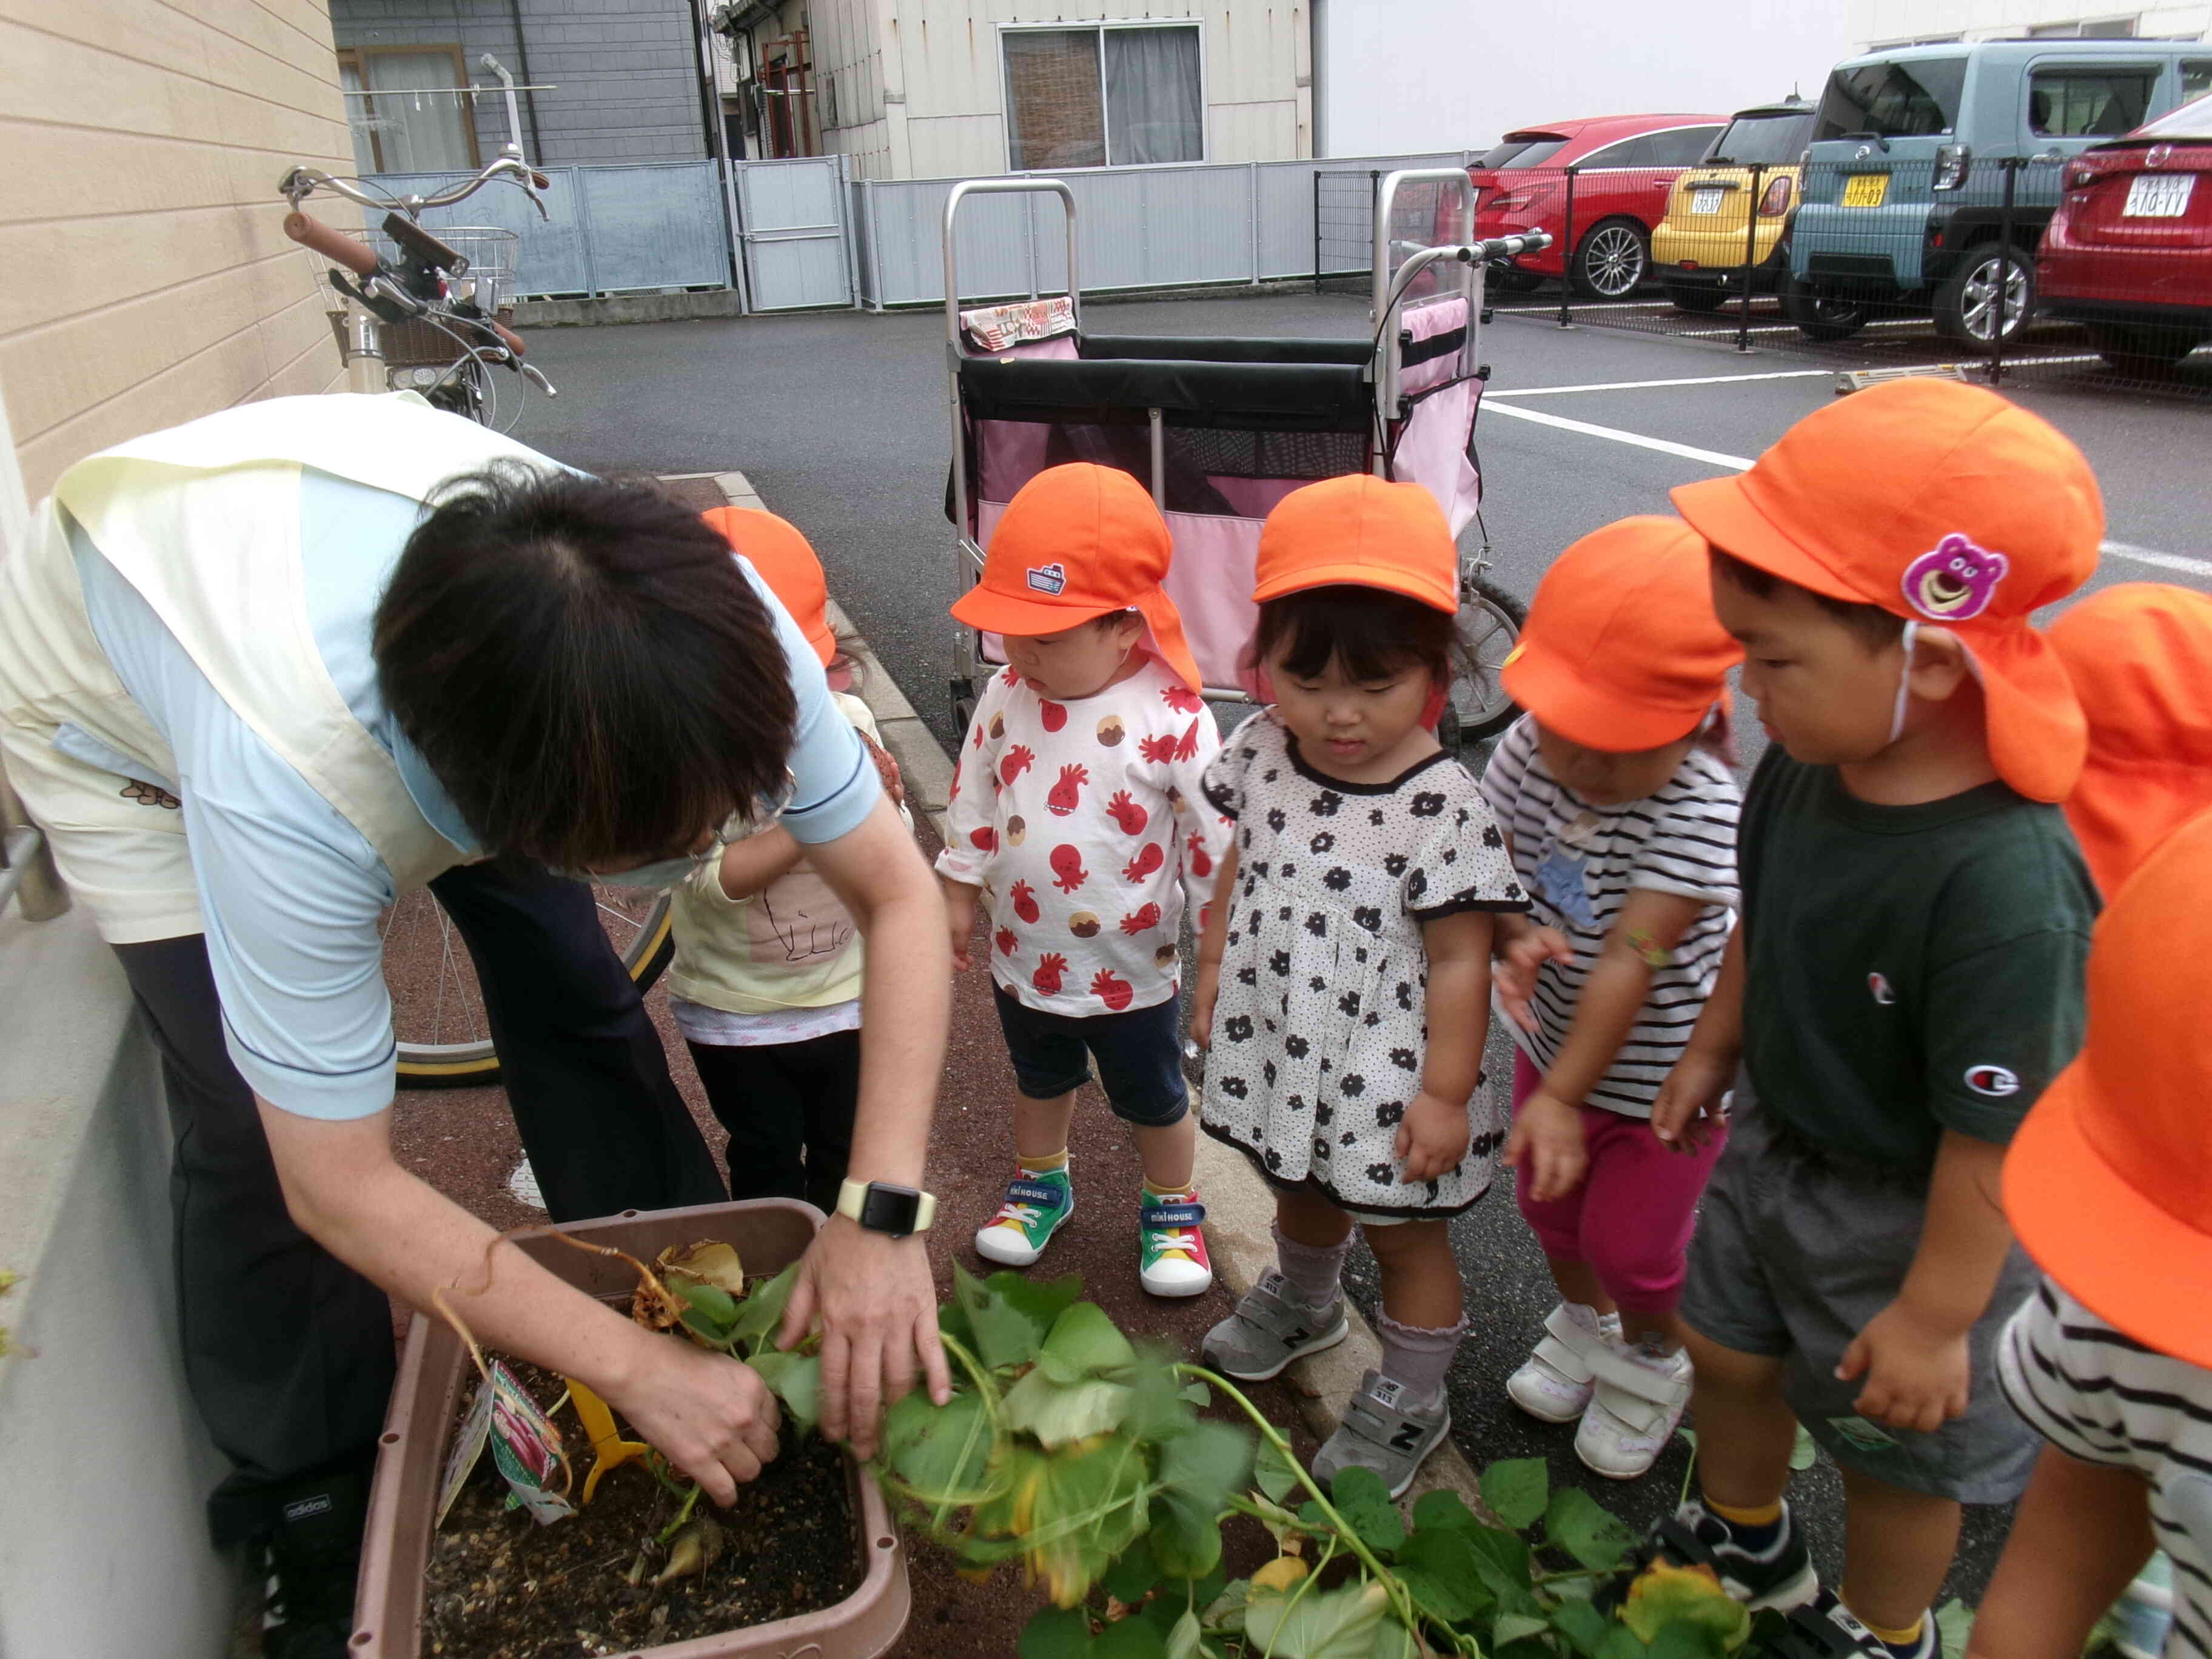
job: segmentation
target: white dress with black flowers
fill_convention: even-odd
[[[1275,1184],[1308,1187],[1354,1213],[1378,1219],[1443,1216],[1471,1206],[1488,1188],[1503,1125],[1486,1084],[1469,1103],[1473,1136],[1467,1158],[1442,1178],[1409,1186],[1401,1182],[1393,1146],[1404,1111],[1419,1091],[1425,1038],[1426,965],[1421,923],[1465,910],[1528,910],[1498,827],[1474,781],[1452,757],[1441,753],[1389,782],[1364,786],[1333,781],[1303,763],[1290,732],[1270,709],[1245,722],[1206,771],[1206,799],[1235,822],[1240,871],[1230,917],[1206,1079],[1203,1127],[1250,1155]]]

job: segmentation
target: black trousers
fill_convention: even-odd
[[[726,1154],[732,1199],[783,1196],[805,1199],[829,1215],[834,1212],[849,1162],[856,1115],[860,1061],[860,1032],[839,1032],[788,1044],[741,1047],[688,1043],[694,1062],[717,1120],[730,1132]]]
[[[193,936],[114,947],[161,1057],[173,1136],[170,1192],[180,1322],[188,1383],[211,1437],[234,1468],[209,1501],[211,1531],[222,1547],[264,1532],[285,1492],[300,1482],[373,1461],[395,1369],[386,1295],[325,1251],[290,1221],[249,1087],[229,1059],[204,937]],[[521,1136],[556,1219],[719,1200],[722,1190],[709,1152],[674,1089],[659,1036],[600,928],[588,886],[544,873],[480,864],[451,871],[432,884],[462,933],[477,969]]]

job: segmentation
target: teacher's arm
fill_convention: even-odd
[[[842,899],[866,940],[860,1085],[849,1173],[852,1179],[922,1187],[929,1130],[944,1061],[950,1010],[951,965],[939,884],[888,798],[878,796],[866,818],[847,834],[807,848],[811,864]],[[892,1239],[842,1216],[829,1220],[804,1258],[777,1341],[787,1348],[818,1317],[823,1329],[821,1430],[829,1438],[848,1437],[860,1456],[874,1454],[881,1409],[912,1389],[919,1364],[932,1399],[941,1405],[951,1396],[951,1380],[938,1329],[936,1297],[923,1237]]]
[[[330,1252],[405,1303],[428,1310],[437,1290],[482,1346],[520,1357],[585,1383],[617,1407],[636,1431],[724,1505],[776,1454],[778,1414],[775,1401],[752,1368],[662,1334],[650,1332],[557,1278],[511,1244],[494,1247],[497,1234],[398,1165],[390,1152],[390,1109],[363,1117],[332,1121],[301,1115],[256,1098],[289,1212],[296,1224]]]

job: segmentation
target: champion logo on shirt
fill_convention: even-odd
[[[1882,973],[1875,971],[1868,975],[1868,985],[1874,1001],[1884,1006],[1894,1005],[1898,1000],[1894,989]]]
[[[1026,584],[1033,590],[1056,596],[1064,590],[1066,580],[1065,566],[1056,562],[1047,566],[1029,568],[1026,572]]]
[[[1971,1090],[1986,1097],[1999,1098],[2016,1094],[2021,1086],[2016,1073],[2005,1066],[1990,1064],[1969,1066],[1965,1073],[1965,1081]]]

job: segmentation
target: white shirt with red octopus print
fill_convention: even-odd
[[[1204,799],[1201,779],[1220,742],[1212,711],[1156,659],[1147,656],[1137,674],[1094,696],[1062,703],[1044,699],[1007,668],[991,678],[964,737],[947,816],[948,842],[936,865],[943,877],[983,889],[989,920],[989,963],[996,982],[1030,1008],[1081,1018],[1154,1006],[1178,993],[1178,937],[1187,896],[1201,923],[1231,828]]]

